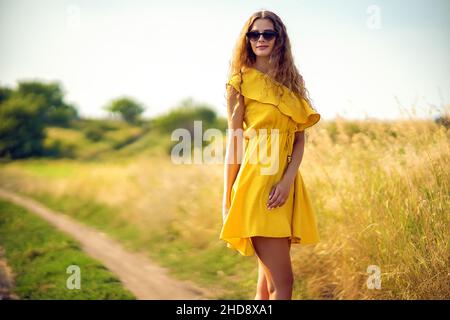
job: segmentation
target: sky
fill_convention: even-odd
[[[410,115],[411,107],[415,106],[418,117],[434,117],[450,100],[450,0],[418,1],[393,0],[371,1],[362,0],[242,1],[233,0],[213,1],[184,1],[44,0],[0,0],[0,86],[16,87],[18,81],[28,80],[59,81],[64,89],[66,100],[76,106],[82,116],[95,118],[107,116],[104,106],[114,98],[128,95],[146,107],[144,117],[152,117],[166,112],[188,97],[196,102],[210,105],[220,116],[226,116],[225,85],[233,49],[243,26],[252,13],[263,9],[275,12],[284,22],[291,42],[294,61],[304,79],[314,106],[324,119],[332,119],[338,116],[350,119],[376,118],[381,120],[396,119]]]

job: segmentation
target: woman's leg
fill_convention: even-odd
[[[266,271],[264,270],[264,266],[259,258],[257,258],[258,262],[258,278],[256,292],[255,300],[269,300],[270,295],[269,292],[269,282],[266,277]]]
[[[267,278],[269,277],[266,277],[266,269],[264,265],[261,260],[257,256],[258,268],[258,278],[256,292],[255,300],[269,300],[270,294],[274,292],[274,287],[272,281]],[[289,250],[291,246],[291,239],[289,239]]]
[[[290,242],[289,238],[274,238],[255,236],[257,237],[252,237],[252,242],[259,260],[260,267],[258,267],[264,271],[269,299],[274,300],[274,299],[278,300],[282,299],[286,300],[290,300],[292,296],[293,280],[293,276],[290,255]],[[258,281],[259,288],[263,289],[263,277],[259,274]]]

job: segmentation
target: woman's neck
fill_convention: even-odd
[[[257,57],[256,61],[253,66],[255,68],[264,73],[266,73],[269,71],[270,67],[269,61],[269,57]]]

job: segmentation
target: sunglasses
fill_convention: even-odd
[[[260,35],[263,35],[263,38],[268,41],[269,41],[275,38],[278,34],[276,31],[268,31],[260,32],[254,31],[250,31],[246,33],[246,35],[249,39],[251,41],[256,41],[259,39]]]

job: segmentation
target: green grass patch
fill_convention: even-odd
[[[93,159],[106,152],[110,152],[121,148],[138,140],[145,132],[144,128],[130,125],[120,121],[81,121],[75,124],[72,128],[50,127],[45,128],[46,136],[44,144],[48,154],[58,157],[75,158],[84,160]]]
[[[55,178],[69,178],[77,174],[79,169],[82,165],[79,161],[75,161],[70,159],[58,160],[49,159],[45,158],[33,158],[35,159],[29,158],[31,159],[26,159],[9,163],[10,164],[4,164],[4,166],[12,166],[18,168],[26,173],[36,177]]]
[[[81,251],[78,243],[55,229],[50,225],[19,206],[0,200],[0,242],[4,248],[7,260],[15,274],[15,285],[14,292],[22,299],[135,299],[131,293],[125,289],[115,275],[108,271],[104,266]],[[72,265],[80,267],[81,281],[81,289],[67,289],[67,279],[73,274],[67,272],[67,268]]]

